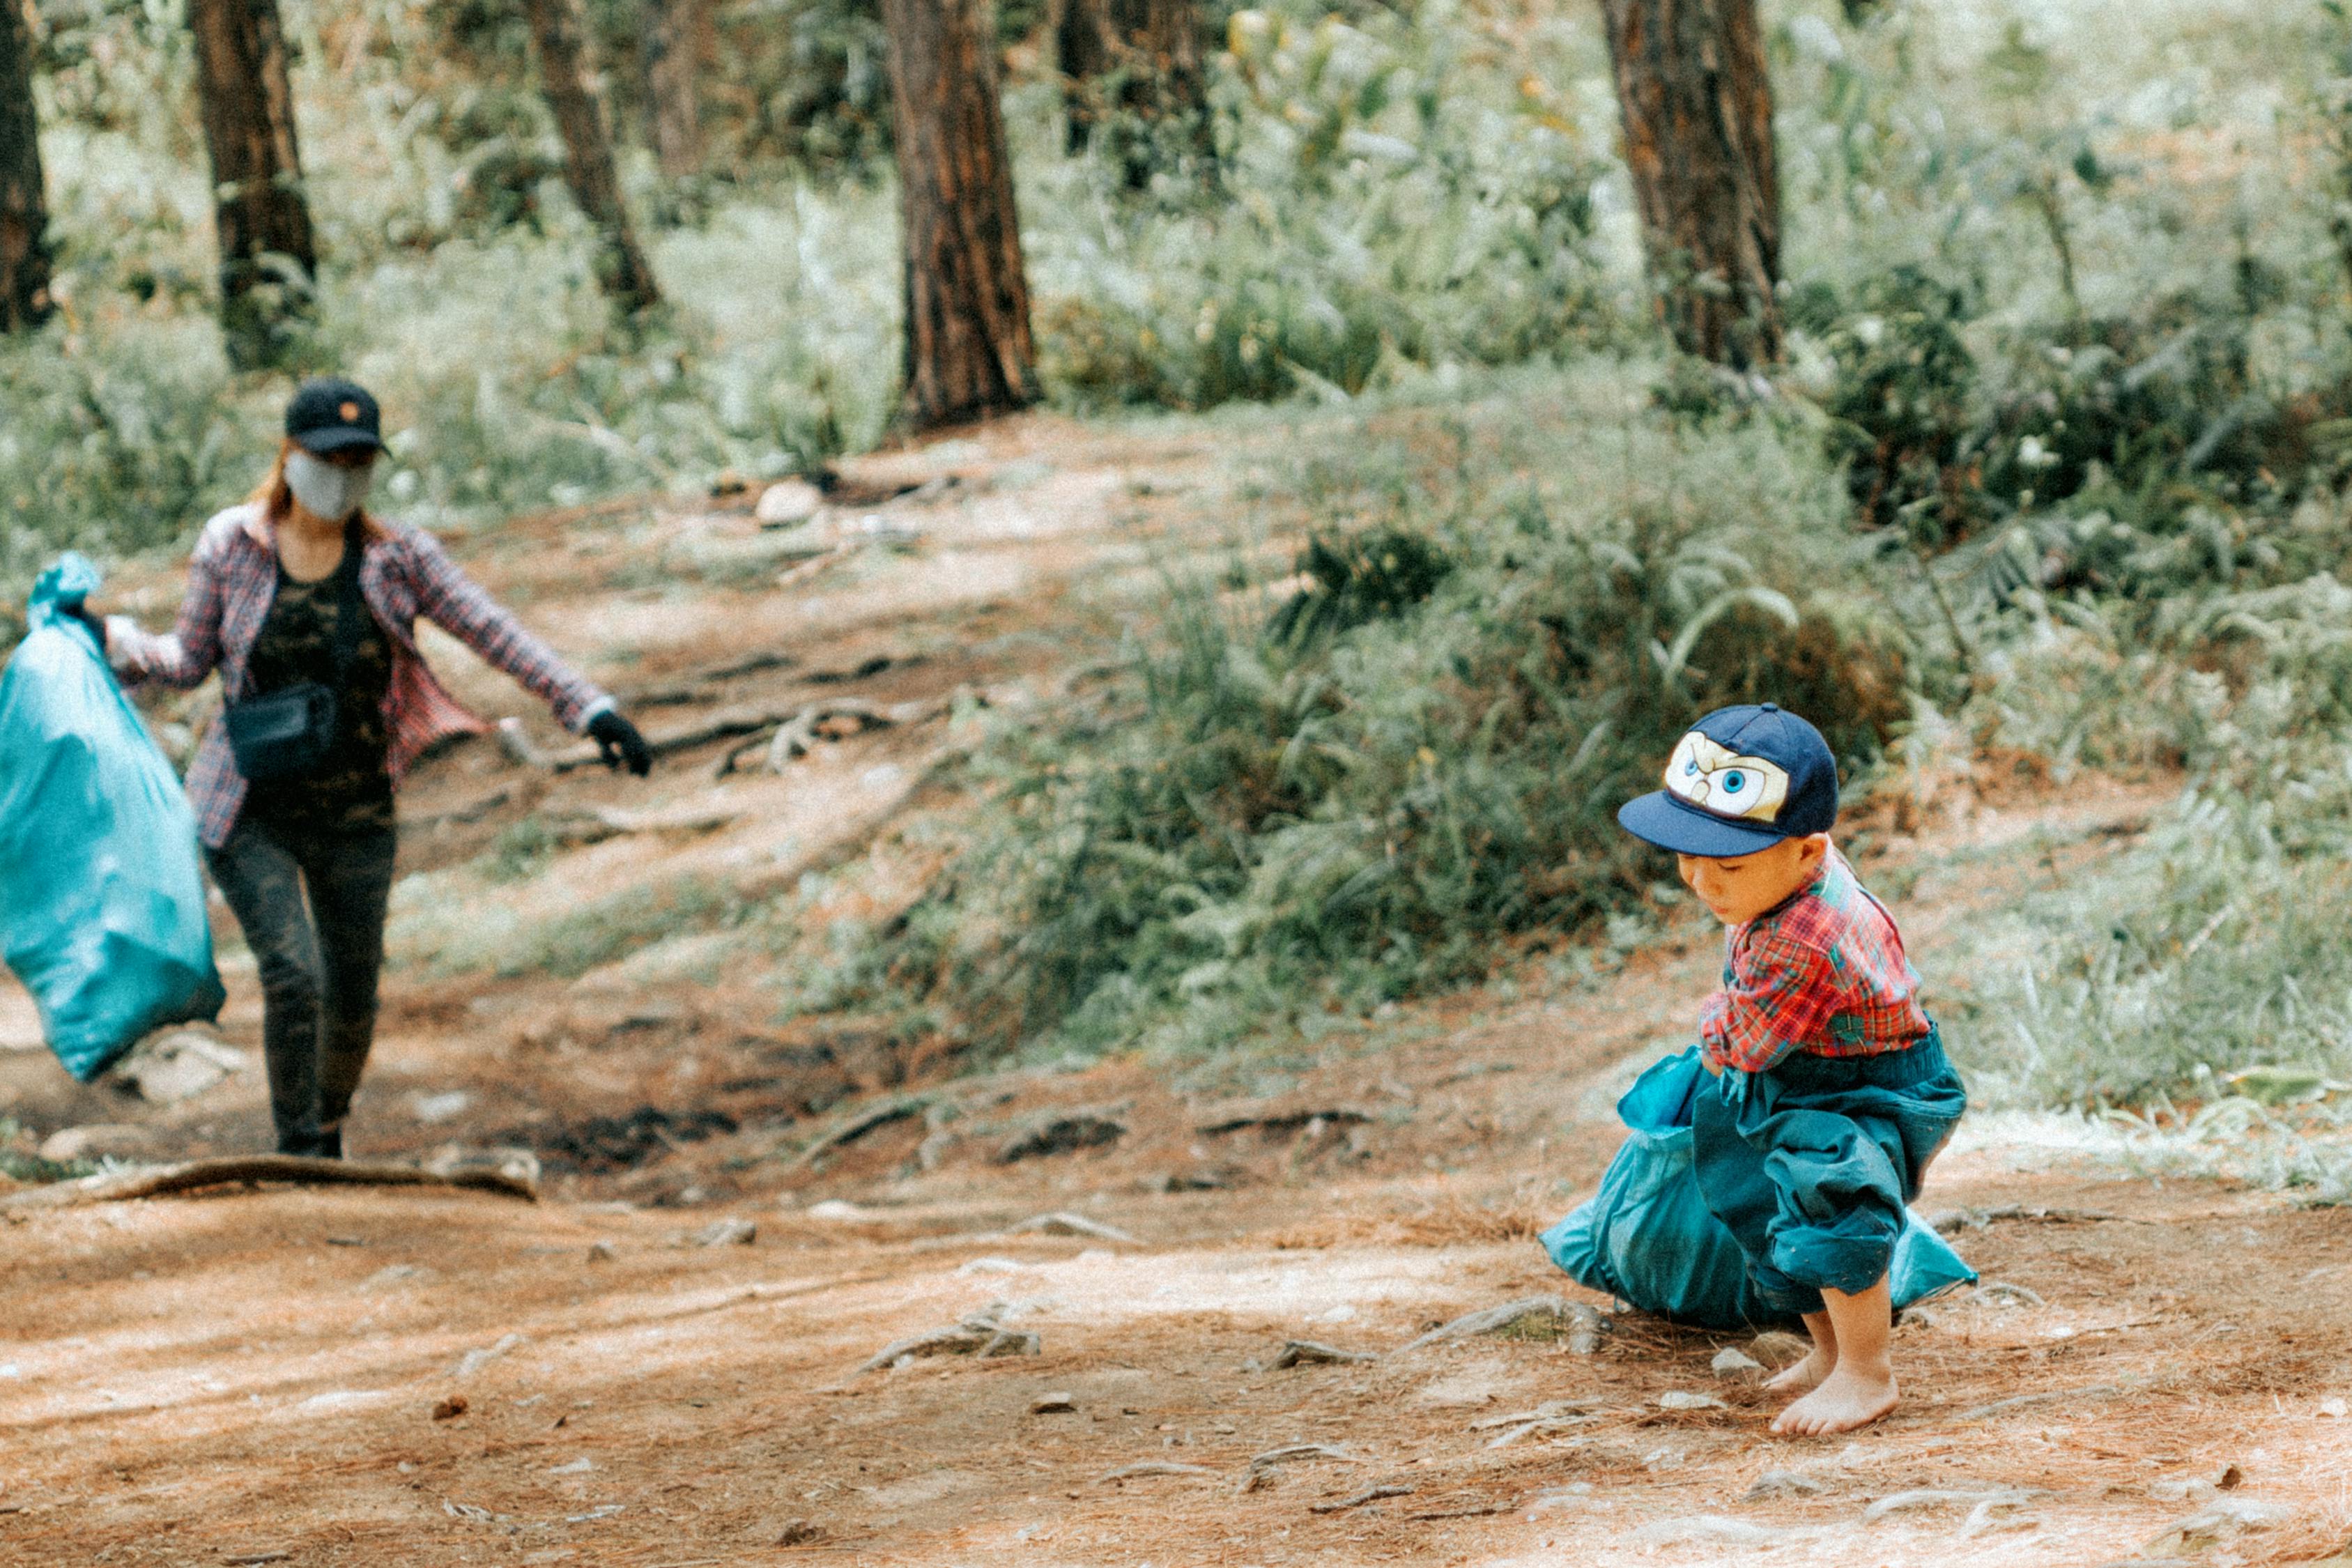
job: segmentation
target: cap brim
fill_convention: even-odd
[[[364,430],[349,426],[332,426],[302,433],[292,437],[298,445],[314,455],[321,456],[359,447],[381,450],[383,444],[377,437]]]
[[[1754,853],[1773,847],[1791,835],[1767,826],[1731,822],[1690,805],[1666,791],[1660,791],[1629,801],[1618,813],[1618,822],[1626,831],[1653,845],[1675,853],[1712,858],[1726,858]]]

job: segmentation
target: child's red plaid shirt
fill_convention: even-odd
[[[1699,1025],[1703,1050],[1717,1065],[1753,1072],[1766,1070],[1793,1051],[1834,1057],[1880,1054],[1910,1047],[1927,1037],[1933,1026],[1916,1000],[1921,979],[1906,960],[1900,932],[1884,907],[1861,886],[1847,864],[1832,847],[1815,882],[1780,908],[1727,932],[1724,988],[1706,1001]]]

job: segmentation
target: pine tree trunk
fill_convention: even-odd
[[[307,313],[318,258],[303,186],[284,37],[275,0],[189,0],[188,18],[194,40],[202,119],[215,189],[223,324],[232,362],[241,366],[265,365],[278,358],[288,323]]]
[[[893,88],[894,127],[901,188],[905,302],[905,423],[919,430],[1023,406],[1036,399],[1034,353],[1010,161],[999,108],[994,30],[987,0],[882,0]]]
[[[1198,0],[1064,0],[1055,32],[1058,61],[1068,107],[1070,152],[1082,151],[1108,109],[1116,108],[1149,123],[1177,122],[1201,153],[1207,150],[1206,78],[1202,68]],[[1140,184],[1151,172],[1149,148],[1130,149],[1129,182]]]
[[[1623,130],[1623,142],[1652,268],[1662,278],[1666,321],[1678,345],[1685,352],[1740,369],[1777,358],[1781,337],[1778,309],[1780,209],[1769,83],[1754,0],[1601,0]]]
[[[643,58],[654,145],[662,174],[674,180],[699,173],[704,151],[698,82],[709,49],[710,25],[709,0],[646,0]]]
[[[1110,69],[1109,20],[1106,0],[1061,0],[1054,21],[1057,68],[1062,78],[1066,122],[1066,150],[1074,154],[1085,150],[1100,113],[1097,81]]]
[[[37,118],[32,93],[32,37],[19,0],[0,0],[0,331],[17,332],[31,330],[49,314],[50,260],[47,246],[44,176],[37,140]]]
[[[1202,70],[1198,0],[1108,0],[1109,26],[1127,74],[1121,95],[1123,105],[1153,119],[1197,115],[1205,110],[1205,79]]]
[[[528,21],[538,48],[542,93],[553,114],[565,151],[565,183],[574,201],[597,232],[596,276],[603,292],[626,313],[634,314],[657,303],[659,297],[648,265],[634,234],[622,198],[606,115],[589,58],[577,0],[524,0]]]

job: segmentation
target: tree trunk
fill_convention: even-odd
[[[1202,68],[1198,0],[1065,0],[1055,34],[1068,112],[1070,152],[1081,151],[1108,109],[1120,110],[1150,124],[1176,122],[1200,151],[1207,150],[1206,79]],[[1130,184],[1141,184],[1150,174],[1150,148],[1127,148]]]
[[[194,46],[201,113],[215,190],[223,325],[232,363],[247,367],[270,363],[280,356],[287,324],[307,312],[317,264],[315,239],[303,186],[284,37],[275,0],[189,0],[188,17]]]
[[[524,0],[529,25],[538,48],[542,93],[554,117],[565,151],[565,183],[575,202],[598,234],[595,272],[604,294],[632,315],[659,302],[652,272],[635,238],[622,199],[606,115],[588,53],[577,0]]]
[[[1054,21],[1057,69],[1062,78],[1066,122],[1066,149],[1073,155],[1085,150],[1100,113],[1097,82],[1110,68],[1109,19],[1105,0],[1061,0]]]
[[[0,0],[0,331],[17,332],[31,330],[49,314],[50,258],[47,246],[44,178],[37,141],[37,119],[32,93],[32,39],[26,14],[17,0]]]
[[[1201,114],[1205,108],[1205,79],[1202,70],[1198,0],[1108,0],[1109,28],[1128,76],[1121,91],[1122,104],[1153,119]]]
[[[988,0],[882,0],[893,89],[894,127],[900,178],[906,318],[904,420],[913,428],[928,428],[1025,405],[1036,398],[1034,344],[1010,162],[998,101],[996,45]]]
[[[1754,0],[1601,0],[1623,130],[1623,142],[1652,268],[1662,278],[1666,321],[1683,351],[1738,368],[1771,361],[1780,351],[1777,301],[1780,211],[1769,82]]]
[[[663,174],[674,180],[699,173],[704,148],[698,80],[709,53],[710,26],[709,0],[647,0],[643,53],[646,96],[656,153]]]

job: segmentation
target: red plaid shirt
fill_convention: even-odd
[[[1933,1026],[1916,999],[1921,979],[1906,960],[1900,932],[1884,906],[1860,885],[1848,863],[1832,847],[1815,882],[1773,911],[1727,931],[1724,989],[1709,998],[1701,1015],[1700,1034],[1704,1052],[1719,1066],[1760,1073],[1797,1050],[1827,1057],[1874,1055],[1907,1048],[1926,1038]]]
[[[385,706],[389,771],[395,781],[436,742],[488,727],[450,696],[427,668],[415,640],[415,622],[421,614],[550,704],[560,722],[576,732],[612,700],[574,671],[461,571],[430,533],[377,519],[362,552],[361,593],[392,644],[394,668]],[[218,668],[226,702],[244,697],[248,659],[275,598],[279,572],[274,538],[257,504],[226,510],[208,522],[191,558],[188,587],[173,634],[147,635],[123,616],[109,620],[108,647],[112,663],[129,679],[193,689]],[[201,742],[186,781],[203,843],[217,849],[231,835],[247,792],[220,721],[215,718]]]

